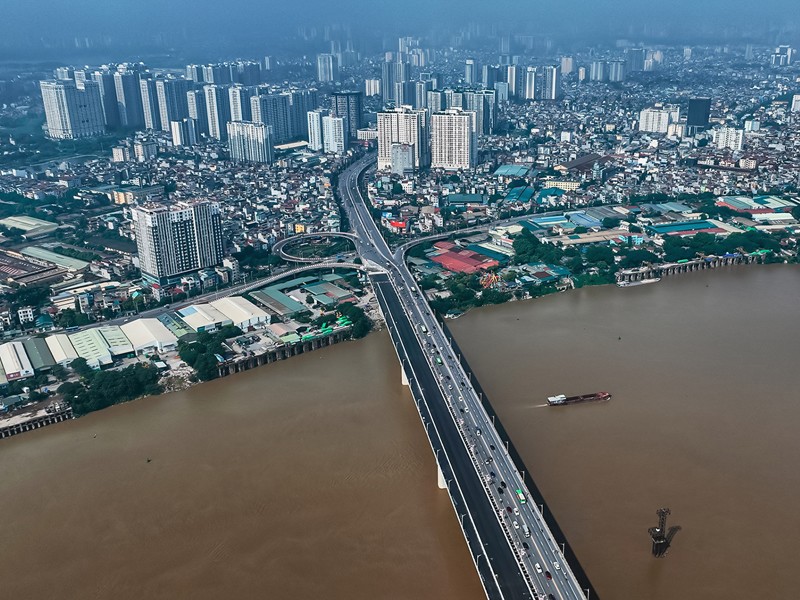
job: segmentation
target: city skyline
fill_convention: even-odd
[[[9,542],[0,567],[12,599],[127,589],[136,597],[206,595],[352,597],[353,583],[371,597],[593,600],[597,598],[693,597],[701,589],[709,600],[787,595],[794,583],[787,568],[765,582],[741,570],[742,551],[760,573],[790,555],[795,482],[785,461],[800,445],[783,415],[798,410],[790,395],[791,327],[800,252],[800,49],[788,5],[610,3],[439,2],[258,4],[247,0],[215,12],[208,2],[128,5],[85,0],[67,9],[42,0],[35,34],[29,8],[14,6],[7,17],[26,41],[0,40],[0,443],[27,448],[8,465]],[[386,432],[408,424],[416,438],[397,442]],[[316,549],[324,549],[311,571],[295,567]],[[714,572],[704,568],[712,542],[718,545]],[[653,577],[655,561],[680,577]],[[179,413],[153,426],[142,413],[164,415]],[[607,499],[596,511],[585,490]],[[36,463],[37,448],[46,447],[48,465]],[[772,411],[751,399],[767,395]],[[746,425],[752,441],[735,437]]]

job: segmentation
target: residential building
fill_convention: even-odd
[[[162,129],[166,131],[170,131],[172,121],[181,121],[189,117],[188,99],[187,94],[190,89],[190,83],[187,79],[163,78],[158,78],[155,83],[159,114]]]
[[[310,150],[316,151],[320,151],[324,148],[323,125],[322,121],[323,117],[328,115],[328,110],[319,109],[318,110],[308,111],[307,115],[308,127],[308,146]]]
[[[719,149],[729,149],[735,151],[739,151],[743,149],[744,134],[744,130],[731,127],[721,127],[713,131],[713,139],[715,146]]]
[[[655,133],[667,134],[672,123],[678,123],[680,112],[678,107],[657,107],[655,108],[648,108],[641,111],[638,126],[639,131]]]
[[[345,152],[349,144],[349,133],[346,121],[343,117],[337,117],[330,115],[322,116],[323,142],[325,153],[331,153],[340,154]]]
[[[224,140],[227,134],[226,124],[230,119],[230,113],[229,98],[226,88],[219,85],[211,84],[203,86],[206,104],[208,128],[210,137],[219,140]]]
[[[173,282],[182,275],[220,264],[223,258],[223,240],[219,205],[206,201],[177,202],[169,206],[161,204],[146,204],[133,208],[132,215],[140,269],[146,282],[156,289]]]
[[[432,114],[431,119],[431,167],[446,169],[468,169],[475,167],[477,145],[476,122],[476,117],[474,112],[456,108]]]
[[[373,97],[381,95],[381,79],[365,79],[365,95],[368,97]]]
[[[227,122],[228,141],[230,152],[231,160],[235,162],[271,163],[273,159],[273,153],[272,130],[271,126],[261,123],[242,121]]]
[[[339,77],[339,67],[337,57],[333,54],[319,54],[317,57],[317,81],[325,83],[330,83],[338,81]]]
[[[347,129],[349,138],[355,140],[357,137],[357,131],[362,125],[363,101],[363,93],[356,91],[347,91],[343,92],[334,92],[331,96],[331,116],[343,118]]]
[[[472,58],[468,58],[465,62],[465,73],[464,80],[465,84],[469,85],[473,85],[478,83],[478,72],[476,60]]]
[[[120,125],[119,108],[117,104],[116,95],[116,91],[113,73],[108,70],[100,70],[92,73],[91,79],[99,84],[100,98],[104,115],[104,121],[107,128],[112,129],[117,129]]]
[[[526,67],[525,79],[524,100],[534,100],[538,97],[537,82],[537,68],[532,66]]]
[[[256,88],[237,84],[228,88],[229,101],[230,107],[230,121],[252,121],[251,102],[251,98],[257,94]]]
[[[40,81],[40,87],[42,95],[47,123],[47,136],[53,139],[77,139],[102,135],[105,129],[105,120],[103,111],[99,84],[94,81],[86,81],[79,83],[69,80]]]
[[[196,132],[198,136],[202,135],[209,136],[209,125],[205,94],[204,90],[191,90],[186,93],[188,112],[188,117],[194,121]]]
[[[542,100],[559,100],[562,94],[561,87],[561,75],[559,66],[546,66],[544,69],[544,88],[542,94]]]
[[[392,144],[399,143],[411,145],[414,149],[414,167],[416,171],[429,165],[428,132],[426,114],[426,109],[416,110],[409,106],[402,106],[388,111],[382,111],[377,114],[378,142],[378,169],[383,170],[391,167],[391,150]]]
[[[198,137],[196,129],[196,123],[194,119],[185,118],[179,121],[174,121],[170,122],[172,142],[175,147],[193,146],[197,144]]]
[[[251,97],[251,112],[253,121],[259,123],[263,123],[272,127],[273,137],[274,144],[281,144],[291,140],[291,121],[289,97],[284,94],[263,94]]]
[[[161,130],[160,115],[155,84],[155,80],[148,78],[140,78],[139,82],[145,130]]]
[[[131,71],[118,71],[114,75],[115,90],[121,127],[138,128],[144,126],[144,119],[139,81],[139,74]]]

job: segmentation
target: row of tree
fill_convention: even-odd
[[[82,415],[143,396],[160,394],[162,390],[158,382],[159,372],[153,365],[138,363],[120,370],[108,371],[97,371],[88,366],[85,359],[79,358],[73,361],[70,366],[80,377],[80,381],[63,383],[57,390],[71,404],[76,415]]]

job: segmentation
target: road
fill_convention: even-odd
[[[406,370],[418,406],[424,405],[438,435],[434,436],[426,426],[432,447],[436,450],[436,439],[443,445],[440,452],[435,452],[441,471],[453,473],[459,494],[451,483],[448,487],[456,512],[461,522],[460,502],[466,502],[466,513],[474,526],[492,570],[491,579],[478,567],[487,597],[518,598],[556,598],[560,600],[577,600],[586,598],[537,506],[527,500],[532,497],[507,451],[507,442],[501,439],[462,367],[406,265],[402,256],[392,252],[380,234],[360,190],[359,176],[375,159],[373,153],[352,164],[339,176],[339,194],[357,239],[356,248],[363,261],[385,269],[386,274],[371,276],[401,361],[409,359]],[[463,528],[474,559],[479,566],[479,559],[468,531]]]

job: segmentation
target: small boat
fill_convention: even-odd
[[[548,397],[547,401],[549,406],[555,406],[566,405],[585,402],[602,401],[606,401],[611,398],[611,394],[607,392],[597,392],[595,393],[577,396],[566,396],[562,394],[560,395]]]

